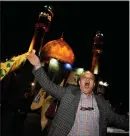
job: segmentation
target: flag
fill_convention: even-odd
[[[45,114],[50,105],[52,104],[55,99],[51,96],[50,95],[45,99],[44,99],[41,111],[41,123],[42,131],[44,129],[48,122],[48,120],[45,116]],[[60,82],[59,86],[63,86],[64,84],[64,80],[65,82],[64,78],[61,83]],[[57,109],[57,105],[55,108],[56,108],[55,111]]]
[[[45,100],[44,98],[43,104],[41,110],[41,125],[42,131],[44,129],[48,122],[48,120],[45,115],[45,114],[47,110],[51,103],[52,104],[54,99],[50,94]]]
[[[26,60],[26,53],[21,55],[20,55],[16,57],[14,57],[9,60],[5,62],[2,62],[0,65],[0,80],[2,80],[8,73],[13,71],[17,69],[18,67],[19,69],[19,66],[23,63],[24,64]]]
[[[48,120],[45,115],[46,112],[49,106],[53,103],[54,99],[51,95],[50,95],[46,97],[46,92],[41,88],[39,91],[39,92],[34,99],[30,107],[32,109],[30,110],[35,110],[41,107],[41,125],[42,131],[44,129],[48,122]],[[60,84],[60,86],[63,86],[64,82],[64,78],[63,80]]]
[[[31,43],[29,47],[28,52],[32,51],[33,47],[34,48],[35,36],[35,34],[32,39]]]
[[[36,96],[33,101],[30,107],[32,109],[30,110],[35,110],[40,108],[41,106],[41,123],[42,131],[44,129],[48,122],[48,119],[46,118],[45,113],[50,105],[51,103],[52,105],[53,100],[54,100],[52,96],[48,95],[50,96],[46,97],[46,92],[41,88]]]
[[[0,63],[0,81],[10,72],[14,71],[15,70],[21,66],[22,63],[23,65],[26,61],[26,57],[27,53],[31,51],[33,49],[34,45],[35,37],[33,37],[31,43],[29,47],[28,52],[18,56],[14,57],[13,57],[9,60],[5,62]]]
[[[41,88],[36,96],[33,101],[30,108],[32,109],[30,110],[35,110],[39,108],[43,105],[43,102],[46,96],[46,92],[42,90],[44,89]]]

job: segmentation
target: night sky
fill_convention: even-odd
[[[78,67],[82,67],[86,69],[90,69],[91,65],[92,57],[92,50],[93,38],[97,30],[101,30],[104,35],[104,48],[103,57],[101,65],[101,75],[104,80],[108,82],[109,86],[107,90],[108,99],[118,104],[122,102],[124,106],[128,111],[129,97],[129,2],[3,2],[1,5],[2,9],[1,15],[2,23],[1,27],[2,27],[1,56],[2,61],[15,55],[19,55],[27,51],[34,33],[34,26],[37,20],[39,14],[43,9],[44,5],[51,4],[54,8],[54,17],[49,32],[46,36],[46,42],[57,39],[61,36],[62,32],[64,32],[64,39],[72,48],[74,52],[75,56],[75,62],[73,66],[74,68]],[[25,71],[25,76],[29,75]]]

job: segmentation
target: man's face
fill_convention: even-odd
[[[81,91],[86,94],[90,94],[92,91],[95,85],[94,79],[94,75],[90,72],[88,71],[84,73],[80,78],[79,83]]]

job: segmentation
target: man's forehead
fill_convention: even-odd
[[[93,76],[93,75],[90,71],[86,71],[86,73],[85,71],[83,75],[89,75]]]
[[[82,77],[83,76],[87,76],[88,75],[93,77],[94,79],[94,77],[93,73],[89,71],[85,71],[81,76]]]

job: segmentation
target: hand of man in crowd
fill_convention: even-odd
[[[33,65],[35,69],[37,69],[41,67],[40,59],[38,57],[35,53],[37,51],[33,50],[32,51],[27,53],[26,57],[32,65]]]

